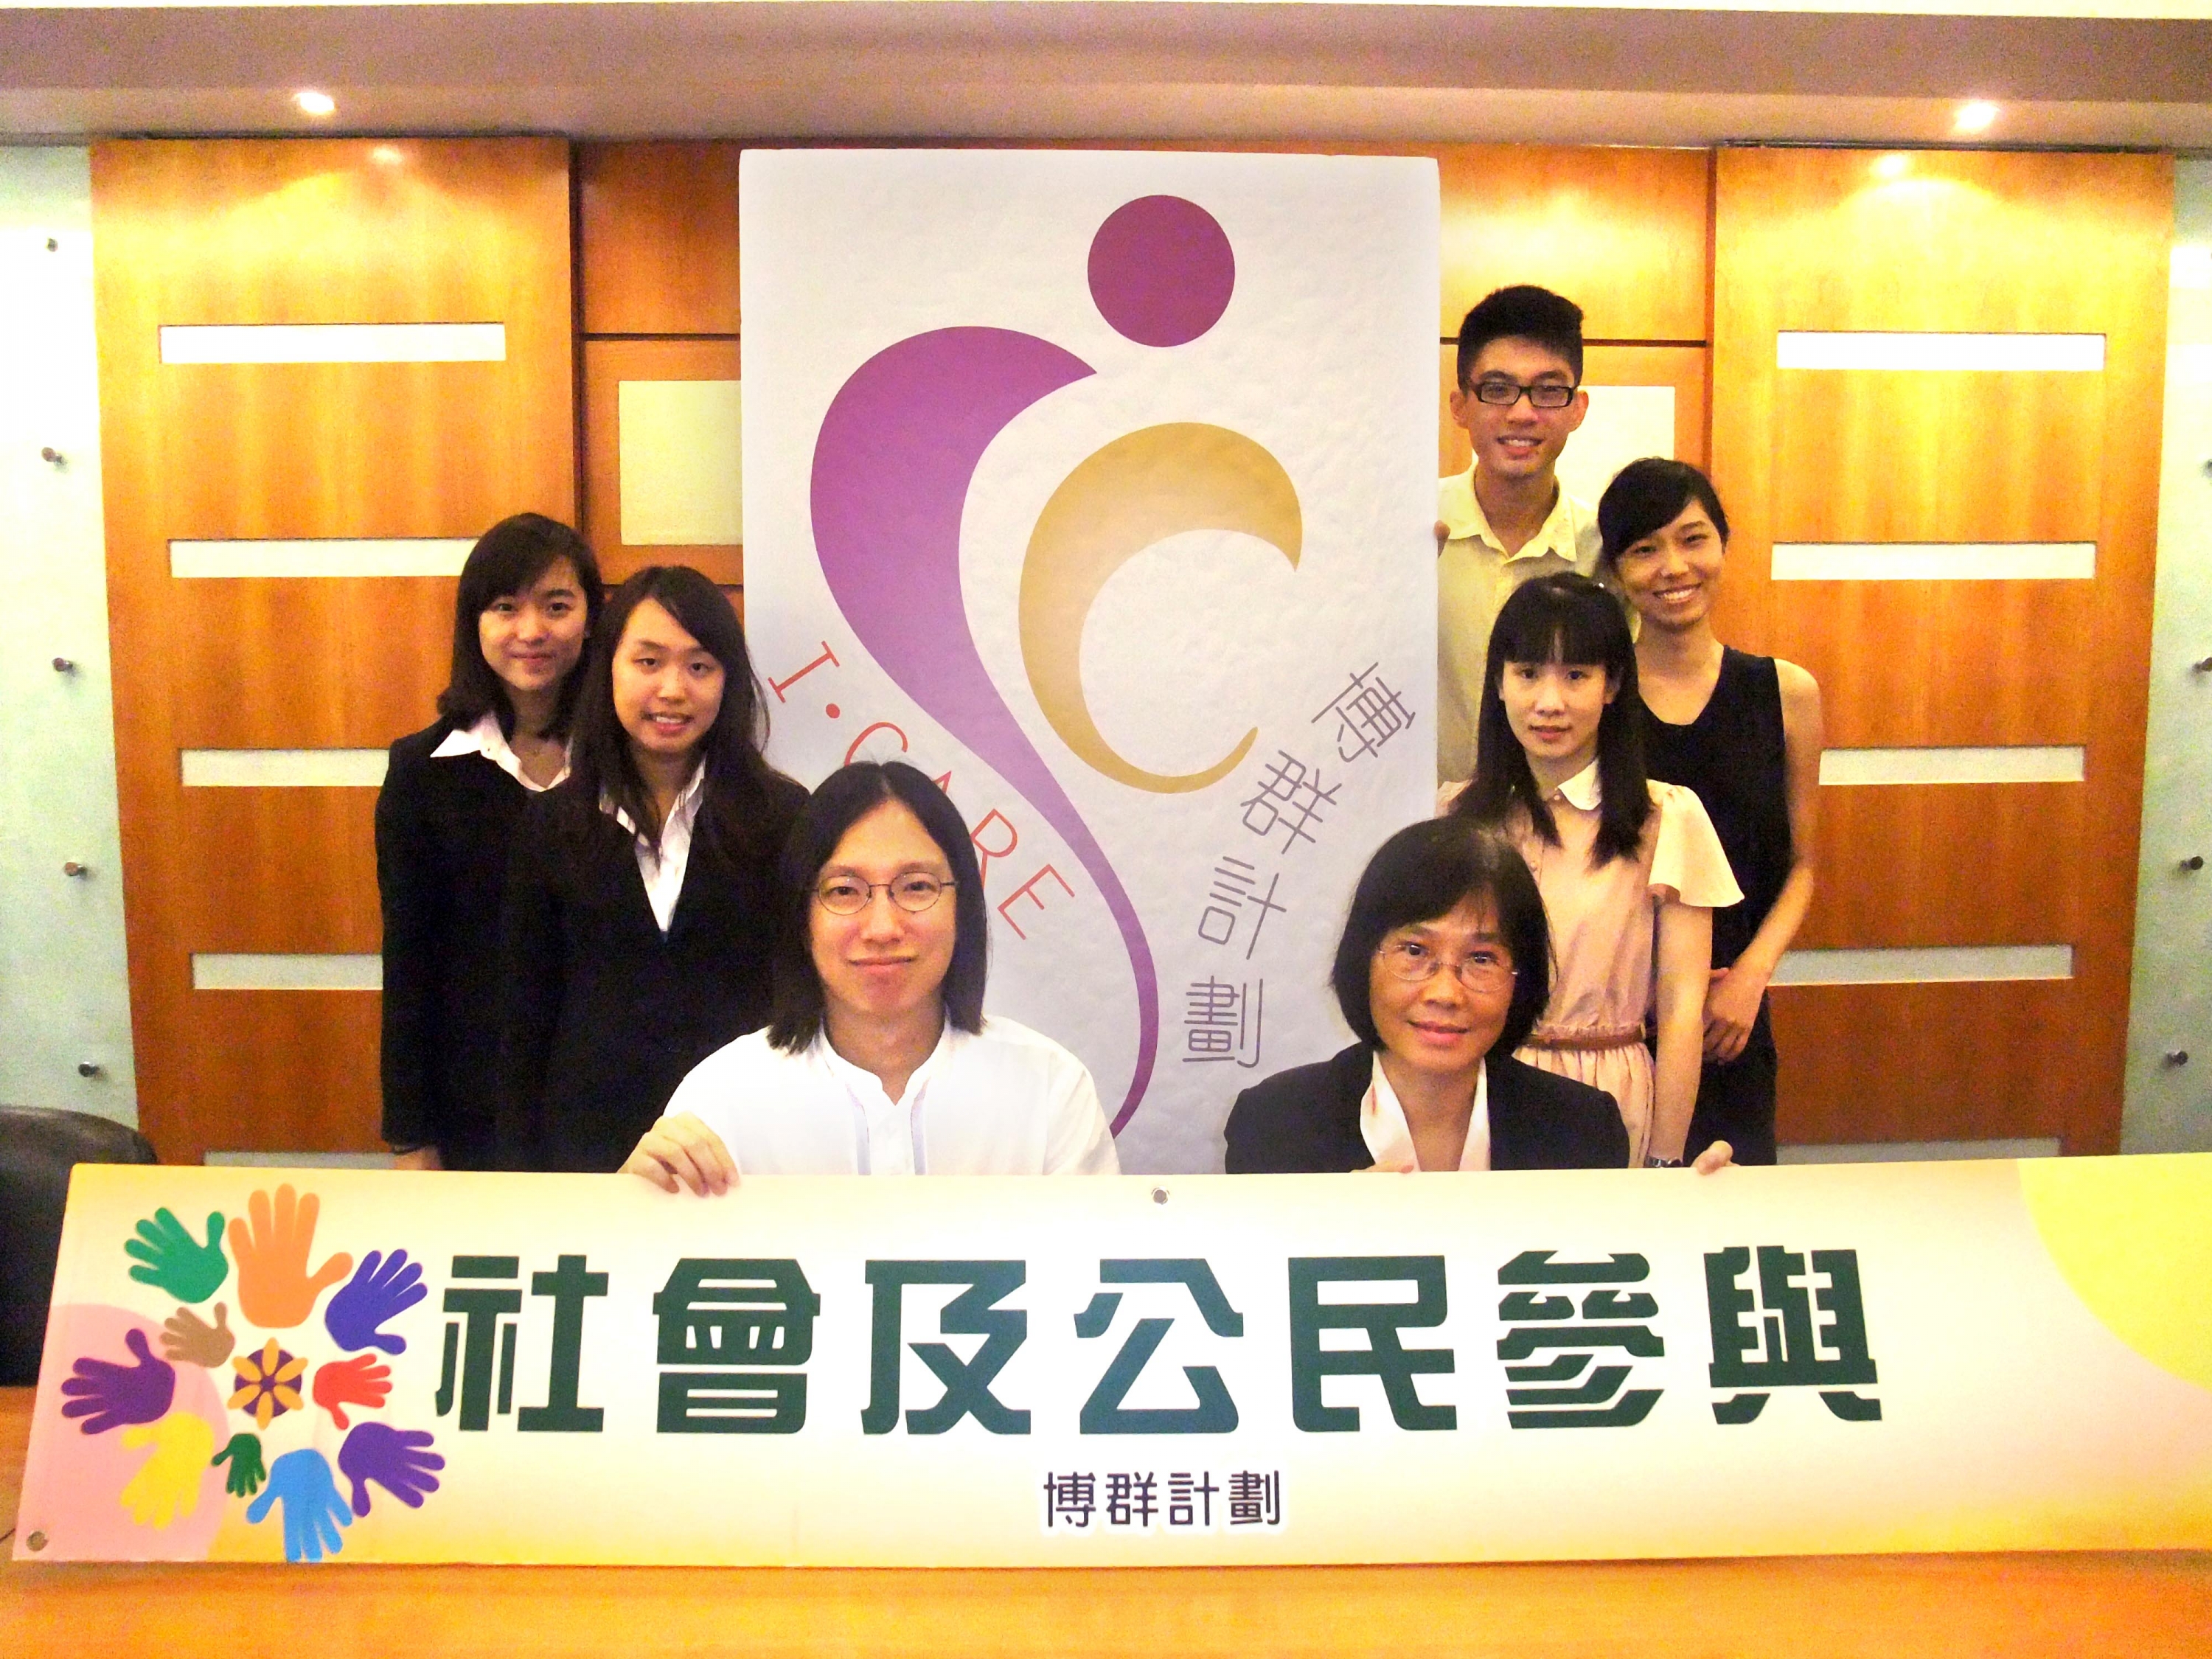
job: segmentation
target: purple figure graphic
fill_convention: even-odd
[[[872,356],[848,378],[831,404],[817,435],[811,479],[812,528],[819,562],[836,601],[862,644],[907,695],[1029,801],[1069,846],[1098,887],[1121,935],[1134,977],[1139,1024],[1138,1054],[1127,1093],[1112,1121],[1116,1133],[1127,1123],[1148,1085],[1156,1058],[1159,1024],[1157,969],[1135,907],[1087,824],[1005,702],[981,661],[965,612],[960,572],[961,528],[967,495],[983,453],[1009,424],[1042,398],[1095,373],[1090,365],[1043,338],[1005,329],[963,325],[904,338]],[[1103,222],[1090,250],[1089,284],[1102,316],[1125,337],[1147,346],[1177,346],[1204,334],[1225,310],[1234,283],[1234,259],[1225,234],[1205,210],[1179,198],[1155,195],[1126,204]]]

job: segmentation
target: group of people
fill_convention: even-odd
[[[984,1012],[989,918],[973,841],[958,810],[921,772],[900,762],[848,763],[810,793],[767,763],[764,715],[737,614],[708,578],[683,566],[645,568],[605,598],[592,550],[567,526],[522,514],[483,535],[459,581],[450,678],[432,726],[394,744],[375,821],[384,916],[383,1130],[403,1168],[628,1170],[671,1191],[724,1192],[743,1174],[1115,1173],[1116,1150],[1088,1071],[1051,1037]],[[1802,668],[1723,647],[1711,621],[1726,560],[1727,515],[1696,467],[1654,458],[1623,468],[1592,514],[1560,489],[1556,464],[1586,411],[1580,311],[1556,294],[1520,286],[1489,295],[1462,328],[1452,412],[1475,451],[1469,471],[1439,484],[1439,815],[1387,838],[1357,883],[1329,977],[1353,1044],[1243,1091],[1228,1114],[1224,1164],[1230,1172],[1654,1167],[1773,1162],[1776,1063],[1765,989],[1808,906],[1821,726],[1818,689]]]

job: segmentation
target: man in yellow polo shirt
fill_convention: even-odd
[[[1583,313],[1575,304],[1544,289],[1523,285],[1498,289],[1469,311],[1460,331],[1451,416],[1471,438],[1474,459],[1468,472],[1439,480],[1438,776],[1445,783],[1470,777],[1474,762],[1478,712],[1491,628],[1506,597],[1523,580],[1565,571],[1594,575],[1601,544],[1594,510],[1565,493],[1555,475],[1559,457],[1587,413],[1588,394],[1581,389]]]

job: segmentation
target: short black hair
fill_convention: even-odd
[[[1636,648],[1621,599],[1601,585],[1578,574],[1559,573],[1526,580],[1505,600],[1492,627],[1477,718],[1477,752],[1474,775],[1450,807],[1453,813],[1502,827],[1515,804],[1522,805],[1538,836],[1553,846],[1560,844],[1555,819],[1507,716],[1500,689],[1507,665],[1516,662],[1599,665],[1616,691],[1601,716],[1597,735],[1600,826],[1590,854],[1593,868],[1618,858],[1637,859],[1645,826],[1653,811],[1644,753]]]
[[[600,569],[592,549],[577,530],[544,515],[526,511],[498,521],[478,538],[465,563],[458,584],[448,684],[437,697],[437,711],[457,728],[471,727],[487,712],[496,714],[503,733],[512,738],[516,717],[507,688],[483,656],[478,618],[495,600],[528,590],[559,559],[567,558],[576,573],[586,612],[586,653],[598,635],[604,597]],[[583,683],[585,658],[563,682],[549,736],[566,736]]]
[[[1497,289],[1467,313],[1458,336],[1455,380],[1462,392],[1471,391],[1470,375],[1474,362],[1484,347],[1498,338],[1527,338],[1556,353],[1568,363],[1577,386],[1583,374],[1583,313],[1580,307],[1556,293],[1536,286],[1523,284]]]
[[[1510,1054],[1526,1041],[1548,1001],[1551,986],[1551,945],[1547,920],[1540,892],[1522,854],[1503,835],[1462,817],[1450,817],[1414,823],[1388,838],[1371,857],[1357,885],[1334,959],[1330,981],[1346,1024],[1371,1050],[1382,1047],[1370,1008],[1370,959],[1392,930],[1442,918],[1470,897],[1488,902],[1517,975],[1504,1024],[1492,1051]]]
[[[1610,569],[1630,546],[1669,525],[1694,501],[1704,508],[1723,544],[1729,536],[1727,517],[1711,480],[1699,468],[1685,462],[1661,457],[1648,457],[1632,461],[1617,473],[1602,495],[1596,512],[1601,538],[1601,563]]]
[[[955,1028],[972,1034],[981,1028],[988,954],[988,915],[978,861],[967,825],[950,799],[923,772],[902,762],[849,763],[830,775],[801,807],[785,842],[777,872],[777,937],[773,971],[773,1010],[768,1032],[770,1045],[792,1054],[805,1050],[822,1031],[825,1013],[824,994],[811,950],[813,896],[820,873],[852,825],[886,801],[896,800],[910,809],[943,854],[952,872],[957,924],[953,955],[940,990],[947,1018]]]

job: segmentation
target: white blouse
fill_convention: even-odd
[[[1373,1062],[1370,1088],[1362,1102],[1359,1123],[1363,1139],[1378,1169],[1411,1172],[1419,1169],[1408,1120],[1382,1068],[1379,1051]],[[1457,1169],[1461,1171],[1487,1171],[1490,1168],[1490,1128],[1487,1114],[1486,1063],[1479,1063],[1468,1129]]]
[[[1117,1174],[1120,1166],[1112,1137],[1087,1068],[1060,1044],[1011,1020],[988,1017],[978,1034],[959,1031],[947,1020],[934,1050],[894,1101],[874,1075],[838,1056],[824,1035],[795,1055],[771,1047],[764,1030],[742,1036],[702,1060],[680,1084],[665,1111],[693,1114],[724,1141],[741,1173],[756,1175]]]

